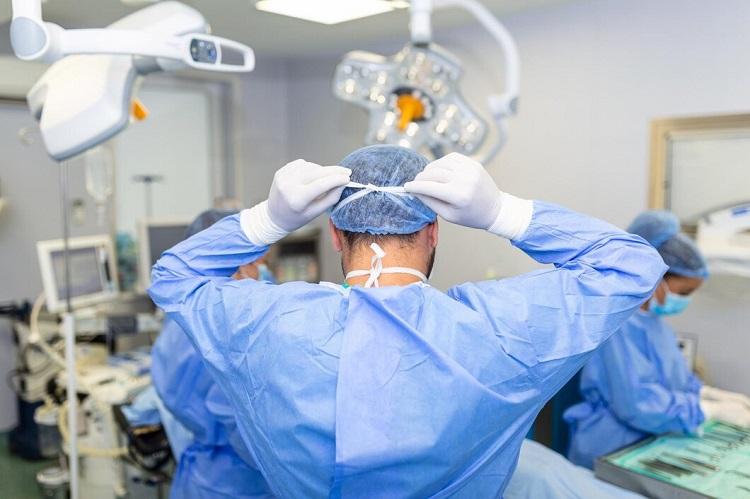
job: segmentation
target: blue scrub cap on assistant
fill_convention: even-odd
[[[210,227],[222,219],[228,216],[234,215],[238,213],[236,210],[230,210],[210,209],[199,214],[187,228],[185,234],[185,239],[190,237]]]
[[[694,241],[680,231],[680,221],[672,212],[660,210],[652,210],[640,214],[632,223],[628,229],[628,232],[641,236],[658,251],[669,268],[669,272],[680,276],[704,279],[709,275],[706,262]]]
[[[406,193],[402,186],[416,177],[429,162],[425,157],[410,149],[389,145],[373,145],[356,150],[341,161],[340,165],[352,170],[350,186],[344,190],[340,200],[332,209],[331,218],[334,225],[339,229],[352,232],[378,234],[413,234],[436,220],[437,214],[415,197]]]

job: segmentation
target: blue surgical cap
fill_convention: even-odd
[[[208,228],[225,217],[233,215],[238,212],[234,210],[229,210],[209,209],[198,215],[188,227],[185,233],[185,237],[186,239]]]
[[[680,232],[680,223],[678,218],[671,212],[659,210],[652,210],[640,214],[631,224],[628,231],[642,237],[650,244],[656,248],[669,268],[669,273],[687,277],[704,279],[708,277],[708,271],[706,263],[696,244],[686,235]]]
[[[370,192],[362,197],[343,205],[337,210],[338,204],[333,207],[331,218],[336,227],[345,231],[376,234],[413,234],[436,220],[436,214],[416,197],[409,195],[398,195],[387,192]],[[413,180],[424,168],[428,162],[426,158],[411,149],[388,145],[373,145],[356,150],[341,161],[340,165],[352,170],[351,182],[379,187],[401,187],[406,183]],[[361,190],[348,186],[343,192],[339,203]]]

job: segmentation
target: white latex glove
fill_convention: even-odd
[[[743,403],[734,401],[717,401],[705,399],[701,399],[700,406],[706,419],[714,419],[742,427],[750,428],[750,410]]]
[[[502,192],[482,165],[469,157],[456,153],[452,153],[427,165],[424,170],[417,175],[414,181],[408,182],[404,185],[406,191],[415,195],[430,208],[447,221],[469,227],[483,229],[514,240],[525,231],[530,221],[533,210],[533,202],[519,199]]]
[[[346,185],[350,180],[351,170],[340,166],[322,166],[299,159],[284,166],[276,172],[267,200],[248,210],[244,210],[241,215],[241,223],[244,231],[251,242],[260,246],[272,244],[291,232],[305,225],[334,205],[339,199]]]
[[[288,164],[276,172],[269,194],[268,201],[269,214],[273,222],[283,229],[291,232],[305,225],[324,212],[338,201],[345,186],[350,180],[351,170],[340,166],[331,166],[325,167],[299,159]]]
[[[750,410],[750,397],[740,393],[724,390],[709,386],[702,386],[700,393],[701,398],[704,399],[719,401],[734,401],[745,405],[748,410]]]

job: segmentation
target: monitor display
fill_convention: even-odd
[[[116,256],[110,235],[103,234],[70,238],[67,243],[70,269],[70,307],[75,310],[117,299],[119,295],[119,286],[117,274]],[[67,307],[67,287],[65,271],[65,241],[61,240],[37,241],[39,265],[48,310],[53,313],[63,312]]]
[[[100,293],[107,291],[105,284],[106,280],[102,273],[104,268],[99,259],[98,250],[95,246],[70,249],[71,299]],[[66,299],[65,263],[63,251],[52,251],[51,256],[55,284],[60,301]]]
[[[152,267],[160,257],[162,253],[184,240],[188,225],[184,224],[176,225],[156,225],[147,227],[147,232],[149,251],[149,262]]]
[[[163,253],[185,239],[185,235],[191,221],[183,219],[145,219],[138,222],[139,253],[138,258],[139,286],[141,292],[145,292],[150,285],[150,276],[152,267],[156,263]]]

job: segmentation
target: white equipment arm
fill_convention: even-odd
[[[462,8],[472,14],[497,42],[502,50],[505,62],[505,73],[504,92],[500,94],[493,94],[488,97],[488,105],[490,112],[498,127],[498,133],[500,138],[481,161],[485,164],[497,154],[504,144],[506,125],[504,119],[517,113],[520,87],[520,63],[517,46],[511,35],[489,10],[476,0],[412,0],[410,25],[412,42],[419,45],[428,44],[432,39],[431,20],[432,9],[442,9],[452,7]]]
[[[251,48],[228,39],[201,33],[192,33],[179,36],[165,35],[132,29],[81,29],[67,30],[53,23],[44,22],[41,15],[41,0],[12,0],[13,16],[11,27],[11,42],[16,56],[23,60],[40,60],[46,62],[54,62],[68,55],[95,54],[142,56],[178,61],[191,68],[227,72],[251,72],[254,68],[254,54]]]

